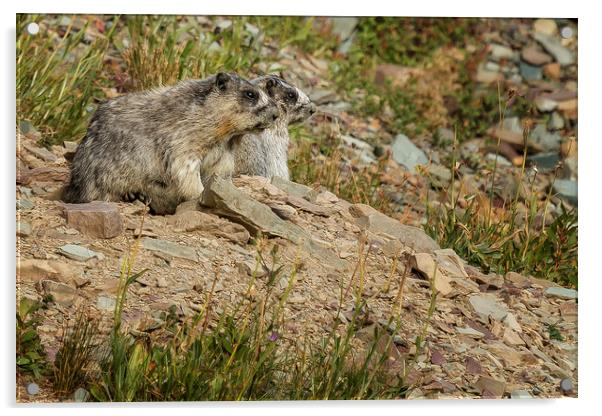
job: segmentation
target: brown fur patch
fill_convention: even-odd
[[[235,122],[230,118],[224,118],[224,119],[220,121],[216,129],[216,137],[222,138],[226,136],[228,136],[235,130],[236,126]]]

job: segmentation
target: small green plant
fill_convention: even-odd
[[[557,326],[553,324],[548,324],[547,327],[548,332],[550,339],[560,341],[564,341],[564,338],[560,332],[560,331]]]
[[[46,355],[37,332],[37,328],[39,322],[35,312],[43,306],[40,302],[22,296],[19,302],[16,317],[16,357],[17,371],[27,374],[31,374],[37,379],[47,372],[48,366],[45,357]]]

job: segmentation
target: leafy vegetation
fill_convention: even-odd
[[[29,374],[33,375],[35,378],[39,378],[48,371],[48,366],[45,357],[45,352],[36,329],[39,323],[36,315],[36,311],[41,308],[44,304],[23,296],[19,301],[16,317],[16,361],[18,373]]]

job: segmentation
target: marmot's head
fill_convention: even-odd
[[[271,98],[275,100],[281,111],[283,119],[288,124],[297,123],[303,121],[315,113],[316,107],[305,93],[293,85],[288,83],[278,76],[272,75],[266,75],[252,80],[251,83],[261,86]]]
[[[272,126],[280,115],[280,111],[274,99],[270,98],[264,90],[233,73],[219,73],[210,79],[212,83],[211,90],[204,100],[204,107],[210,108],[218,121],[217,125],[218,135],[223,137],[228,136],[261,131]]]

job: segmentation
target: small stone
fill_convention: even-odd
[[[41,285],[43,290],[47,295],[51,295],[54,301],[59,304],[66,307],[71,306],[76,298],[77,292],[74,288],[65,284],[48,280],[42,280]]]
[[[123,223],[121,215],[119,212],[117,204],[108,202],[95,201],[82,204],[62,204],[63,212],[66,218],[68,225],[89,236],[99,238],[112,238],[120,235],[123,231]]]
[[[18,199],[16,202],[16,209],[25,211],[33,209],[35,205],[34,203],[26,199]]]
[[[245,22],[245,30],[250,33],[253,37],[258,37],[258,36],[260,33],[260,31],[258,27],[247,22],[246,24]]]
[[[506,344],[510,346],[514,346],[525,345],[525,343],[519,335],[513,330],[509,328],[505,328],[503,336],[503,340]]]
[[[341,139],[346,146],[354,150],[359,156],[361,162],[367,164],[371,164],[376,162],[376,158],[373,151],[373,146],[361,140],[351,136],[347,135],[342,135]]]
[[[534,37],[544,48],[547,52],[554,56],[555,60],[562,66],[570,65],[574,63],[575,59],[574,55],[569,49],[565,47],[555,38],[545,34],[541,33],[535,33]]]
[[[28,394],[32,396],[35,395],[39,394],[40,390],[39,385],[35,383],[28,383],[26,389]]]
[[[504,80],[504,76],[502,73],[488,70],[482,65],[478,65],[475,80],[480,83],[489,84]]]
[[[404,166],[409,170],[414,173],[416,172],[415,167],[418,165],[427,165],[428,160],[424,152],[412,143],[408,137],[402,134],[398,134],[395,138],[392,146],[393,158],[396,162]]]
[[[572,392],[573,388],[573,384],[570,378],[565,378],[561,380],[560,384],[560,388],[563,393],[568,393]]]
[[[316,202],[317,192],[310,187],[278,177],[273,177],[270,183],[285,192],[296,197],[303,198],[311,202]]]
[[[465,364],[466,372],[470,374],[477,375],[481,374],[482,373],[482,369],[481,365],[477,360],[472,357],[467,357],[465,360]]]
[[[437,350],[432,350],[431,353],[431,363],[437,365],[441,365],[445,363],[446,361],[444,356]]]
[[[488,392],[495,397],[500,398],[504,395],[505,389],[506,384],[504,380],[498,380],[491,377],[481,376],[475,385],[476,388],[480,391],[482,395],[486,395],[486,392]]]
[[[578,295],[577,291],[573,289],[569,289],[560,287],[549,287],[544,291],[544,295],[547,297],[557,298],[564,299],[568,300],[577,299]]]
[[[343,41],[351,37],[351,36],[359,22],[359,19],[356,17],[331,17],[332,25],[332,34],[336,35],[342,41]]]
[[[82,271],[80,267],[69,265],[69,264],[57,261],[30,259],[20,259],[17,262],[17,277],[26,281],[35,282],[46,279],[51,280],[56,280],[68,283],[75,283],[81,280]]]
[[[491,153],[486,154],[486,159],[493,161],[497,161],[498,166],[508,166],[508,167],[512,166],[512,164],[509,160],[502,156]]]
[[[503,320],[504,325],[509,328],[519,333],[522,333],[522,328],[516,319],[516,318],[513,313],[508,313],[504,319]]]
[[[549,36],[553,36],[558,33],[558,29],[557,25],[555,21],[551,19],[537,19],[533,24],[533,28],[536,33],[541,33]]]
[[[561,69],[560,64],[553,62],[555,63],[550,63],[545,65],[543,68],[543,72],[545,76],[553,80],[558,80],[560,77],[561,73]]]
[[[534,101],[535,105],[539,111],[544,112],[550,112],[555,110],[558,106],[558,102],[554,100],[547,98],[543,96],[537,96]]]
[[[528,156],[527,161],[532,165],[537,166],[538,170],[545,171],[550,171],[554,169],[557,165],[560,160],[559,152],[549,152],[547,153],[542,153]]]
[[[66,152],[72,152],[72,153],[76,151],[78,144],[77,142],[73,141],[64,141],[63,144],[64,148],[68,151]]]
[[[577,181],[573,180],[557,179],[554,182],[553,189],[559,196],[574,205],[577,205],[578,201],[578,190]]]
[[[534,397],[526,390],[513,390],[511,393],[511,399],[531,399]]]
[[[102,310],[110,311],[114,311],[116,304],[116,299],[111,297],[103,296],[99,296],[97,302],[97,307]]]
[[[498,298],[489,294],[470,295],[469,302],[481,320],[488,322],[488,318],[490,317],[495,320],[501,321],[508,315],[508,311],[504,305],[500,304]]]
[[[85,247],[80,246],[72,244],[67,244],[59,248],[59,253],[73,260],[84,262],[91,259],[95,257],[101,260],[104,259],[104,254],[95,252]]]
[[[482,338],[486,335],[468,326],[464,328],[456,327],[457,332],[463,335],[465,335],[478,339]]]
[[[531,133],[530,138],[533,142],[539,144],[543,151],[549,151],[547,152],[555,151],[557,152],[560,146],[562,140],[562,136],[556,132],[549,132],[546,127],[542,122],[536,126]]]
[[[526,62],[532,65],[539,66],[549,63],[553,60],[549,55],[542,51],[537,47],[533,45],[523,48],[521,55],[522,59]]]
[[[171,242],[169,241],[144,237],[142,240],[142,247],[151,251],[155,251],[175,257],[184,258],[198,263],[198,256],[195,249],[190,247]]]
[[[534,66],[524,62],[521,62],[519,65],[521,75],[526,81],[541,80],[543,77],[543,72],[541,68],[537,66]]]
[[[17,222],[16,227],[16,232],[17,236],[24,237],[30,236],[32,232],[32,228],[30,224],[25,222]]]
[[[57,160],[57,156],[55,155],[45,148],[41,148],[28,144],[24,143],[23,146],[26,149],[36,156],[38,158],[45,161],[50,162],[54,162]]]
[[[515,61],[518,60],[518,53],[514,51],[510,48],[506,46],[498,44],[490,44],[489,47],[490,53],[493,60],[498,61],[503,59]]]
[[[77,402],[86,402],[90,396],[89,392],[85,389],[80,387],[74,393],[74,400]]]

